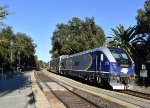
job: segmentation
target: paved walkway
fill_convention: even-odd
[[[24,74],[16,75],[11,78],[5,79],[0,79],[0,107],[3,108],[35,108],[35,104],[34,106],[35,101],[34,100],[32,91],[31,86],[31,72],[25,72]]]

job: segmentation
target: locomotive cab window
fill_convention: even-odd
[[[120,59],[121,61],[121,59],[130,60],[129,56],[127,54],[123,49],[119,48],[117,48],[109,47],[109,49],[115,59],[118,60]]]
[[[127,54],[126,55],[125,51],[121,50],[120,51],[116,50],[111,50],[111,52],[115,59],[124,59],[128,60],[129,58]]]
[[[127,53],[123,50],[119,48],[109,48],[111,53],[112,53],[113,56],[120,67],[130,67],[131,65],[131,60]]]

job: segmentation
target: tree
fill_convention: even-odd
[[[8,26],[5,26],[0,29],[0,66],[4,66],[4,70],[5,72],[11,69],[13,68],[11,67],[22,67],[20,66],[27,67],[31,67],[36,66],[37,57],[34,55],[35,53],[36,44],[34,44],[32,38],[28,36],[24,33],[20,33],[14,34],[12,27]],[[9,12],[5,9],[9,7],[7,6],[0,6],[0,21],[7,17],[6,16],[10,14]],[[0,27],[4,25],[4,23],[3,22],[0,22]]]
[[[140,32],[149,36],[150,36],[150,0],[146,0],[148,1],[145,1],[144,9],[140,9],[138,10],[138,14],[136,18],[137,20],[137,24],[139,28],[138,28]]]
[[[140,69],[142,69],[142,66],[140,65],[145,64],[146,65],[148,72],[148,77],[146,78],[146,82],[148,82],[148,79],[150,84],[150,0],[146,0],[144,5],[144,9],[140,9],[137,11],[138,13],[137,17],[136,15],[137,23],[137,31],[139,32],[139,36],[143,37],[146,40],[138,46],[136,47],[138,48],[136,48],[139,53],[140,53],[140,57],[138,58],[141,58],[142,62],[142,64],[139,64],[140,66]]]
[[[113,35],[113,41],[110,42],[110,44],[113,44],[115,46],[119,46],[123,48],[132,56],[134,55],[132,54],[134,54],[136,50],[135,49],[135,45],[139,43],[137,42],[141,42],[145,40],[144,39],[140,37],[136,36],[138,35],[138,32],[136,30],[136,26],[127,28],[126,30],[123,25],[118,25],[120,26],[116,27],[118,29],[114,29],[112,28],[113,33],[112,37]]]
[[[16,64],[18,64],[20,59],[20,64],[19,68],[21,66],[26,66],[27,68],[27,66],[31,67],[34,63],[35,65],[34,60],[35,60],[34,56],[35,52],[36,44],[34,44],[32,38],[28,36],[24,33],[17,33],[15,36],[15,41],[14,39],[15,43],[14,47],[15,51],[16,59]]]
[[[8,11],[5,9],[9,7],[7,6],[0,6],[0,20],[4,20],[2,19],[6,18],[7,15],[9,15]],[[0,26],[4,25],[4,23],[0,21]]]
[[[123,25],[119,25],[119,27],[115,27],[118,29],[112,29],[113,33],[113,41],[109,42],[113,45],[118,46],[126,50],[128,53],[134,60],[136,68],[136,72],[140,72],[139,71],[141,68],[140,67],[142,63],[141,55],[141,51],[139,51],[139,48],[142,48],[138,46],[141,46],[144,42],[145,44],[145,39],[144,39],[138,35],[140,33],[137,30],[137,26],[127,28],[126,30]]]
[[[38,60],[38,67],[41,68],[46,68],[47,67],[47,63],[41,60]]]
[[[144,9],[140,9],[138,10],[138,14],[136,18],[137,20],[137,24],[138,28],[137,29],[139,33],[141,36],[142,37],[145,39],[145,42],[140,45],[140,47],[138,47],[139,52],[141,49],[143,54],[141,55],[144,55],[145,61],[145,62],[150,63],[150,55],[149,57],[150,53],[150,0],[147,0],[146,2],[145,0]]]
[[[12,60],[14,59],[11,59],[15,57],[10,55],[12,54],[12,51],[11,40],[15,39],[14,38],[14,34],[12,29],[9,25],[8,27],[2,29],[0,33],[0,41],[1,39],[0,44],[1,48],[0,46],[0,53],[2,54],[0,54],[2,58],[0,62],[1,63],[5,63],[3,64],[10,65],[13,61]]]
[[[23,66],[24,68],[27,67],[32,67],[36,65],[35,52],[36,44],[34,44],[32,38],[28,36],[24,33],[20,33],[14,34],[12,28],[8,26],[9,27],[6,27],[1,30],[0,31],[0,65],[4,64],[3,65],[5,70],[3,71],[7,71],[11,68],[9,67],[18,67]]]
[[[70,20],[69,20],[67,24],[57,24],[56,29],[53,33],[52,40],[52,50],[49,52],[52,54],[52,58],[59,57],[57,56],[64,55],[68,55],[80,52],[86,50],[88,50],[92,48],[98,47],[104,44],[105,40],[105,36],[104,32],[101,27],[95,24],[94,19],[95,18],[85,18],[85,21],[84,21],[79,18],[75,17]]]

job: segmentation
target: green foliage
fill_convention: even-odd
[[[40,68],[45,68],[49,65],[47,63],[41,60],[39,60],[37,61],[38,65],[36,65]]]
[[[148,1],[145,1],[144,9],[140,9],[139,8],[138,13],[137,17],[136,17],[139,28],[139,31],[144,34],[147,33],[145,34],[150,36],[150,0],[146,0]]]
[[[35,53],[36,44],[34,44],[32,39],[30,39],[32,38],[23,33],[17,33],[15,36],[15,45],[14,43],[16,51],[15,52],[16,56],[18,54],[20,54],[21,58],[20,57],[21,65],[26,65],[24,66],[30,65],[31,66],[32,65],[31,61],[34,61],[34,57],[33,57]]]
[[[52,40],[52,50],[49,52],[51,53],[53,58],[57,57],[61,55],[68,55],[80,52],[86,50],[88,50],[92,48],[98,47],[104,44],[105,40],[105,36],[104,32],[101,27],[95,24],[94,19],[95,18],[86,18],[85,21],[82,20],[76,17],[75,17],[70,20],[69,20],[67,24],[57,24],[57,28],[56,29],[53,33]]]
[[[8,11],[5,9],[9,7],[7,6],[0,6],[0,20],[4,20],[2,19],[6,18],[7,15],[9,15]],[[0,26],[4,25],[4,23],[0,21]]]
[[[136,45],[140,42],[144,42],[145,40],[141,37],[140,37],[136,34],[138,34],[136,27],[137,26],[127,28],[126,30],[123,25],[119,25],[119,26],[115,28],[117,29],[113,29],[112,27],[113,35],[113,41],[112,41],[109,43],[115,46],[119,46],[123,48],[132,56],[133,56],[136,51],[135,49],[135,45]]]
[[[35,50],[36,46],[33,42],[33,41],[30,37],[23,33],[20,33],[14,34],[12,28],[8,26],[9,27],[6,27],[0,30],[0,65],[4,65],[6,71],[11,67],[9,66],[18,67],[29,67],[33,66],[32,67],[36,65],[36,62],[34,54],[35,54]]]
[[[10,64],[10,53],[12,48],[10,44],[11,40],[14,39],[14,34],[11,27],[6,27],[8,28],[3,28],[0,32],[0,44],[1,48],[0,46],[0,51],[1,55],[0,53],[2,59],[1,59],[0,63],[2,63],[2,62],[6,64]]]
[[[139,33],[141,36],[142,37],[144,37],[145,41],[145,42],[140,45],[141,46],[136,48],[141,52],[143,52],[144,57],[146,62],[150,63],[150,0],[146,0],[148,1],[145,1],[144,9],[140,9],[138,10],[138,14],[136,18],[137,19],[137,23],[138,27],[137,29]]]

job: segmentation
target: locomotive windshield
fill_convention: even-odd
[[[128,60],[129,58],[127,54],[122,50],[123,51],[114,50],[110,50],[115,59],[124,59]]]
[[[123,66],[128,67],[131,65],[131,59],[130,58],[124,50],[120,48],[112,48],[110,47],[109,49],[115,59],[118,64],[118,65],[122,67],[122,66],[125,67]]]

